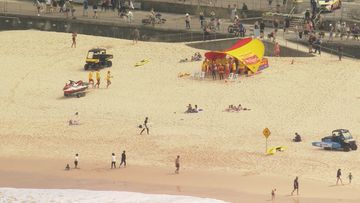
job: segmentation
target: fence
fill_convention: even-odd
[[[280,4],[280,7],[289,6],[293,5],[292,4],[292,0],[287,0],[285,5],[283,5],[283,0],[273,0],[272,4],[270,5],[268,4],[268,0],[151,0],[149,1],[165,2],[181,4],[185,4],[199,6],[208,6],[215,7],[230,8],[234,8],[234,4],[239,9],[241,9],[244,2],[248,7],[248,9],[253,10],[262,10],[260,11],[274,10],[276,9],[276,5]],[[136,0],[136,2],[140,2],[143,0]],[[145,0],[148,1],[150,0]]]

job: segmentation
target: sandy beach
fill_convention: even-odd
[[[189,57],[199,50],[191,48],[182,43],[160,43],[140,42],[136,45],[126,40],[78,35],[78,48],[70,48],[72,34],[34,31],[0,31],[2,42],[0,49],[1,69],[0,108],[2,109],[0,119],[0,187],[31,188],[71,188],[101,190],[112,190],[208,197],[233,202],[268,202],[272,188],[278,188],[277,202],[360,202],[360,184],[356,181],[360,170],[360,156],[358,151],[346,152],[325,151],[311,146],[311,141],[317,141],[339,128],[347,128],[356,139],[360,131],[359,121],[360,105],[359,61],[345,58],[340,63],[336,57],[325,54],[310,58],[295,58],[295,63],[290,65],[292,58],[269,58],[270,67],[254,77],[240,78],[240,82],[226,83],[222,81],[200,81],[177,77],[178,73],[199,71],[201,62],[179,63],[180,59]],[[105,74],[108,69],[101,70],[102,82],[100,89],[90,89],[85,98],[64,98],[62,88],[68,80],[87,80],[87,73],[83,69],[87,51],[95,47],[108,48],[108,53],[114,54],[113,67],[109,69],[114,77],[110,89],[105,88]],[[265,141],[262,131],[267,126],[272,133],[269,139],[269,146],[286,145],[286,151],[270,156],[264,155]],[[118,158],[123,149],[127,151],[127,169],[110,170],[111,153],[115,152]],[[346,175],[351,171],[355,177],[352,185],[334,186],[338,167],[343,170],[343,181],[347,183]],[[301,199],[289,197],[294,176],[300,176]],[[67,162],[72,165],[75,152],[80,154],[80,170],[63,171]],[[230,113],[222,111],[230,104],[240,104],[252,110],[236,113]],[[139,135],[138,127],[147,115],[150,121],[150,135]],[[183,114],[189,102],[205,110],[197,114]],[[79,112],[81,125],[68,127],[68,121],[75,112]],[[177,177],[173,173],[176,154],[181,156],[181,173]],[[304,142],[299,143],[290,142],[296,131],[303,136]],[[135,68],[134,64],[143,59],[150,59],[148,64]]]

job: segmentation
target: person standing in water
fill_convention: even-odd
[[[299,187],[298,178],[297,176],[294,180],[293,186],[294,188],[292,192],[291,193],[292,196],[295,191],[296,190],[297,191],[297,195],[299,195]]]
[[[146,117],[144,123],[142,127],[143,128],[141,132],[140,131],[140,136],[145,130],[146,129],[148,136],[149,134],[148,121],[148,117]]]
[[[72,34],[72,43],[71,48],[76,48],[76,40],[77,34],[78,33],[74,32]]]
[[[180,164],[180,156],[178,155],[175,161],[175,168],[176,166],[175,174],[179,174]]]

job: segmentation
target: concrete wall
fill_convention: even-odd
[[[187,45],[191,47],[199,49],[215,51],[228,49],[230,47],[238,41],[238,39],[229,39],[227,40],[221,40],[209,42],[200,42],[188,43]],[[312,57],[313,55],[308,53],[293,49],[286,47],[281,46],[281,56],[284,57]],[[271,42],[267,41],[263,41],[263,42],[265,46],[265,56],[273,56],[274,44]]]
[[[94,22],[83,20],[67,20],[49,17],[43,17],[20,15],[13,15],[1,16],[0,14],[0,30],[19,30],[34,29],[47,31],[64,32],[76,32],[82,34],[101,36],[111,37],[125,39],[132,39],[132,33],[136,26],[140,30],[141,36],[141,40],[146,41],[176,42],[199,41],[204,39],[203,32],[191,32],[183,30],[174,30],[159,28],[148,26],[137,26],[124,24],[120,24],[100,22]],[[224,34],[211,34],[208,39],[219,39],[228,37]]]

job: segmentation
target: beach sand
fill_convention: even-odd
[[[1,79],[0,106],[2,110],[0,120],[0,157],[1,172],[0,187],[57,188],[74,188],[133,191],[170,194],[177,193],[174,187],[179,184],[185,186],[180,194],[214,198],[234,202],[263,202],[269,199],[271,188],[277,188],[280,201],[288,202],[294,176],[300,176],[302,202],[314,202],[329,198],[333,201],[355,202],[360,200],[360,184],[355,180],[360,171],[360,156],[358,152],[338,152],[326,151],[312,147],[310,142],[319,140],[335,129],[348,128],[356,138],[360,130],[359,122],[360,102],[359,61],[348,59],[338,62],[336,57],[324,54],[320,57],[306,58],[296,58],[294,64],[290,65],[292,58],[269,58],[270,67],[254,77],[242,78],[240,82],[228,83],[221,81],[199,81],[177,77],[179,72],[199,71],[201,62],[178,63],[179,59],[191,57],[196,50],[181,43],[153,43],[141,42],[133,46],[131,41],[100,37],[78,35],[78,48],[71,50],[71,34],[30,31],[7,31],[0,33],[2,44],[0,48],[2,65],[0,71]],[[100,89],[90,89],[85,98],[64,98],[62,88],[67,80],[87,80],[87,72],[82,71],[87,51],[95,47],[104,47],[114,55],[112,73],[114,77],[110,88],[106,89],[104,80],[107,69],[102,71],[102,84]],[[270,156],[264,155],[265,143],[262,131],[267,126],[272,133],[269,139],[269,146],[287,145],[287,151]],[[112,151],[119,157],[122,150],[127,150],[128,168],[115,171],[109,170]],[[355,178],[352,185],[332,187],[336,180],[336,171],[339,167],[343,169],[343,181],[351,170]],[[74,153],[79,153],[81,170],[66,172],[62,170],[68,162],[72,165]],[[237,113],[222,112],[228,105],[240,103],[251,110]],[[138,127],[147,115],[150,121],[150,135],[139,135]],[[183,114],[189,102],[205,110],[197,114]],[[169,175],[173,172],[176,155],[181,155],[181,174],[177,176]],[[75,112],[79,112],[81,125],[69,127],[67,122]],[[291,143],[295,131],[303,136],[304,143]],[[134,64],[143,59],[149,59],[150,63],[134,69]],[[127,180],[130,187],[122,187],[113,182],[113,178],[120,182]],[[77,181],[78,176],[86,179],[87,185]],[[105,181],[101,187],[99,181]]]

